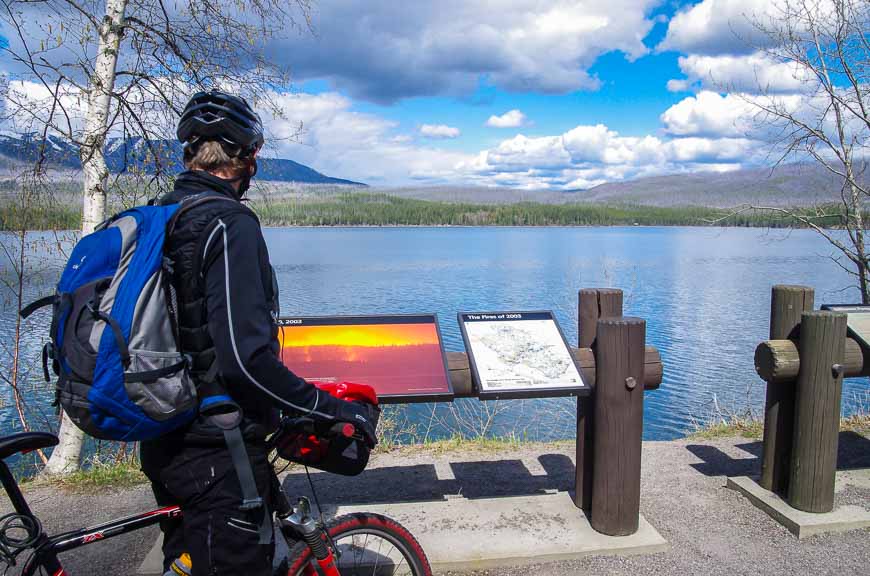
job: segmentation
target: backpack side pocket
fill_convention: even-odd
[[[189,375],[187,358],[177,352],[160,352],[137,349],[130,349],[130,369],[124,375],[124,385],[129,398],[151,418],[158,421],[168,420],[196,407],[197,400],[195,387]]]

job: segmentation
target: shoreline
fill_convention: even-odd
[[[815,232],[808,228],[802,227],[776,227],[757,225],[727,225],[677,224],[543,224],[539,225],[521,224],[514,225],[496,224],[322,224],[318,225],[306,224],[262,224],[261,228],[265,230],[298,228],[303,229],[375,229],[379,228],[398,229],[404,228],[411,229],[443,229],[447,228],[464,229],[543,229],[547,228],[558,229],[614,229],[618,228],[633,229],[683,228],[695,230],[711,230],[750,229],[768,231],[781,231],[785,234],[801,231]],[[80,234],[80,229],[49,229],[32,229],[25,231],[29,234],[55,233],[60,234]],[[18,234],[18,230],[0,228],[0,234]],[[844,231],[840,228],[823,228],[827,231]]]

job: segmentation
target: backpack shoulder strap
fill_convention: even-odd
[[[166,232],[167,237],[171,236],[182,214],[193,208],[212,201],[221,201],[232,202],[238,204],[236,200],[220,194],[213,194],[206,193],[189,197],[181,201],[179,208],[170,219],[167,225]]]
[[[20,318],[25,319],[38,309],[55,304],[59,300],[58,295],[54,294],[49,296],[43,297],[27,305],[19,311]]]

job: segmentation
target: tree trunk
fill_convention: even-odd
[[[868,267],[866,261],[863,260],[858,263],[859,284],[862,298],[862,303],[866,305],[870,303],[870,282],[868,282]]]
[[[106,205],[106,185],[109,175],[103,153],[108,128],[107,124],[115,78],[127,0],[108,0],[106,4],[106,14],[99,31],[99,43],[93,76],[89,80],[87,99],[88,105],[83,141],[80,153],[84,176],[82,234],[88,234],[105,219]],[[63,413],[59,433],[60,443],[54,449],[44,472],[51,475],[68,473],[78,469],[85,434]]]
[[[865,242],[863,226],[863,220],[859,215],[858,224],[854,234],[855,240],[854,242],[858,260],[856,264],[859,281],[859,286],[863,304],[870,304],[870,282],[868,266],[868,259],[865,250]]]
[[[852,167],[851,157],[845,164],[847,181],[850,191],[851,208],[853,213],[854,224],[850,234],[857,257],[854,261],[856,265],[862,301],[863,305],[870,304],[870,278],[868,278],[868,256],[865,249],[865,231],[863,196],[855,182],[855,177]],[[847,226],[852,224],[847,218]]]

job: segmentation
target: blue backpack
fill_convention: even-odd
[[[57,375],[56,400],[77,426],[96,439],[136,441],[156,438],[191,421],[197,413],[197,391],[189,373],[189,360],[179,348],[174,292],[169,283],[164,247],[167,231],[185,208],[198,202],[161,206],[145,206],[133,208],[114,216],[76,244],[63,272],[54,295],[35,302],[21,312],[25,317],[41,306],[53,305],[50,341],[43,349],[44,373],[49,380],[49,361]]]

